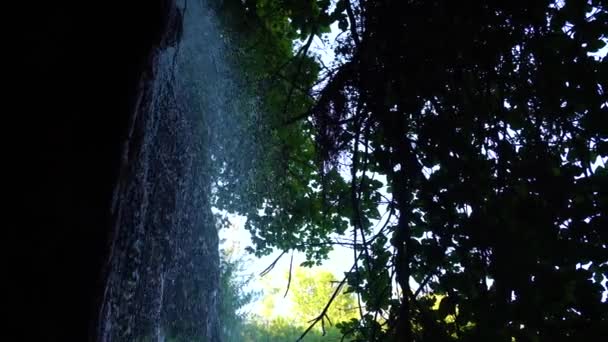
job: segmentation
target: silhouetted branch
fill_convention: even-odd
[[[322,311],[321,314],[309,322],[313,322],[309,326],[296,341],[297,342],[301,341],[316,324],[324,319],[324,317],[327,317],[327,313],[331,305],[337,296],[346,282],[347,278],[346,275],[340,282],[326,305]],[[354,264],[348,273],[352,272],[355,267],[356,263],[361,255],[361,252],[356,259]],[[323,323],[322,323],[322,327],[324,330]]]
[[[313,31],[310,35],[307,41],[304,46],[302,46],[298,52],[298,55],[302,53],[305,55],[300,59],[294,78],[294,79],[289,90],[285,103],[283,113],[287,113],[288,106],[291,102],[291,98],[293,94],[293,91],[295,88],[294,84],[297,83],[298,77],[301,70],[302,64],[303,66],[304,57],[310,47],[312,42],[315,35]]]
[[[421,291],[426,285],[430,280],[432,277],[436,272],[437,271],[432,271],[434,272],[429,273],[425,278],[418,288],[414,294],[414,298],[418,298],[417,297]]]
[[[287,287],[284,295],[284,299],[286,297],[290,288],[290,286],[292,278],[292,274],[293,258],[293,252],[292,250],[291,256],[289,270]]]
[[[346,9],[347,15],[349,19],[350,25],[349,25],[355,46],[359,47],[358,46],[360,42],[360,39],[357,30],[357,25],[354,14],[352,8],[350,0],[346,0]]]
[[[260,276],[264,276],[270,272],[275,266],[278,261],[287,251],[283,251],[269,266],[260,273]]]

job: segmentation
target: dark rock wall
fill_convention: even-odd
[[[7,65],[11,78],[9,104],[5,104],[5,147],[10,161],[4,164],[10,175],[7,179],[9,191],[8,223],[4,225],[9,239],[3,239],[10,272],[2,277],[11,286],[8,293],[10,320],[7,325],[14,341],[87,341],[96,315],[101,282],[101,266],[107,246],[107,236],[110,225],[110,199],[119,168],[120,151],[134,103],[137,83],[151,49],[158,41],[162,30],[167,0],[132,0],[123,2],[97,1],[23,3],[21,9],[4,12],[12,19],[10,35],[16,38],[13,46],[5,43],[16,63]]]

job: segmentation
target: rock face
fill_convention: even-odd
[[[213,15],[204,9],[200,1],[189,3],[166,0],[135,0],[119,4],[76,2],[30,4],[16,13],[20,23],[17,35],[20,68],[13,84],[16,122],[10,125],[19,135],[9,164],[14,166],[12,205],[8,210],[11,234],[4,244],[10,255],[11,272],[7,278],[15,287],[10,293],[11,318],[16,324],[7,324],[18,340],[31,341],[130,341],[129,336],[163,337],[177,332],[182,336],[203,336],[214,342],[218,323],[214,314],[217,286],[217,236],[209,206],[205,143],[203,114],[210,104],[192,96],[205,89],[187,87],[201,83],[179,76],[186,68],[199,68],[185,61],[185,51],[214,52],[213,42],[181,43],[188,27],[181,25],[181,16],[193,9],[210,24]],[[198,25],[194,29],[218,39],[212,28]]]

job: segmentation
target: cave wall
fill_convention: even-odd
[[[3,250],[8,251],[9,275],[4,277],[11,286],[9,305],[11,313],[9,328],[16,341],[87,341],[96,315],[101,284],[101,266],[105,257],[110,220],[110,199],[118,173],[121,148],[134,103],[138,81],[152,47],[157,44],[163,28],[168,0],[133,0],[122,2],[56,2],[24,3],[22,8],[7,13],[16,19],[10,33],[16,38],[10,52],[16,60],[11,71],[10,110],[5,106],[7,116],[5,148],[9,150],[9,161],[4,165],[11,171],[8,177],[9,199],[7,233]]]

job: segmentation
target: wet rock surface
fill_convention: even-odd
[[[4,239],[4,250],[8,250],[9,274],[5,278],[11,288],[9,299],[10,321],[7,327],[15,341],[85,341],[95,339],[99,312],[105,285],[103,273],[111,243],[110,234],[115,223],[111,208],[113,191],[120,177],[123,145],[128,134],[131,115],[136,105],[142,73],[149,68],[149,58],[158,46],[167,46],[178,39],[176,34],[170,41],[162,41],[167,25],[175,23],[167,15],[173,3],[167,0],[137,0],[120,3],[74,1],[28,4],[13,13],[20,25],[14,27],[17,44],[14,48],[17,55],[9,107],[10,123],[5,126],[15,134],[10,134],[9,175],[8,239]],[[175,189],[156,188],[154,192],[163,193],[159,200],[170,208],[175,206]],[[156,248],[171,248],[160,244],[146,249],[146,253],[157,257]],[[173,160],[153,160],[156,168]],[[161,213],[157,213],[156,220],[169,220]]]

